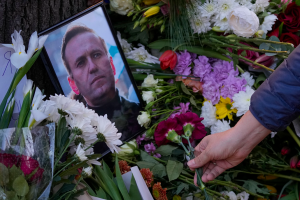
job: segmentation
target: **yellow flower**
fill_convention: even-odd
[[[237,109],[232,109],[232,107],[233,101],[232,103],[229,97],[228,97],[225,99],[221,96],[220,100],[218,104],[216,104],[216,106],[217,112],[216,110],[217,119],[224,119],[227,115],[229,119],[229,120],[233,120],[232,115],[232,113],[237,113]]]
[[[160,7],[158,6],[154,6],[152,7],[145,12],[144,15],[146,18],[156,14],[160,11]]]
[[[143,3],[146,5],[152,5],[160,2],[160,0],[143,0]]]
[[[173,200],[181,200],[182,198],[178,195],[174,195],[173,198]]]

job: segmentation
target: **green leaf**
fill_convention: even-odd
[[[254,84],[254,85],[256,89],[262,84],[260,83],[266,80],[266,76],[264,74],[260,74],[257,78]]]
[[[187,88],[183,82],[181,82],[181,88],[184,93],[188,95],[192,95]]]
[[[199,46],[181,46],[177,49],[180,50],[186,50],[190,52],[195,53],[199,55],[203,55],[209,57],[217,58],[223,60],[231,62],[232,60],[222,54],[212,50],[208,48],[203,48]]]
[[[120,170],[118,161],[118,157],[116,155],[115,160],[115,164],[116,178],[118,187],[124,199],[125,200],[130,200],[130,197],[127,191],[127,189],[123,180]]]
[[[129,65],[130,66],[152,66],[150,64],[142,62],[139,62],[132,59],[126,58],[127,62]]]
[[[275,36],[272,36],[268,39],[271,41],[273,41],[280,42],[279,38]]]
[[[18,196],[17,195],[14,191],[5,191],[6,197],[6,199],[11,200],[19,200]]]
[[[24,173],[21,171],[23,170],[21,170],[14,165],[9,169],[8,168],[9,174],[9,182],[11,187],[13,183],[16,178],[21,175],[22,176],[24,176]]]
[[[241,181],[245,182],[244,183],[242,187],[246,188],[247,189],[251,192],[256,193],[266,194],[270,194],[268,188],[264,187],[266,186],[262,184],[252,180],[239,180]],[[262,187],[259,187],[260,186]]]
[[[20,128],[24,127],[24,123],[28,114],[29,110],[30,112],[31,102],[31,92],[28,92],[25,96],[23,100],[22,106],[20,112],[19,116],[18,121],[17,127]]]
[[[270,46],[270,44],[268,43],[262,43],[259,45],[259,49],[262,50],[269,50]]]
[[[0,173],[1,171],[0,176],[0,186],[5,186],[9,181],[9,172],[7,168],[4,164],[0,163]]]
[[[98,158],[102,157],[102,154],[90,154],[92,155],[87,155],[88,160],[94,159],[98,159]]]
[[[198,107],[196,102],[195,101],[194,97],[192,95],[190,98],[190,102],[194,107],[195,105],[196,109],[200,110],[200,108]]]
[[[149,168],[149,169],[153,167],[155,164],[155,163],[144,161],[139,161],[135,163],[139,166],[138,167],[142,169],[143,168]]]
[[[189,186],[188,184],[184,183],[180,183],[180,186],[179,184],[175,193],[177,196],[183,189],[188,190]]]
[[[10,100],[8,104],[6,107],[5,111],[0,121],[0,129],[3,129],[8,128],[9,124],[11,120],[15,104],[15,100],[13,98],[15,93],[15,89],[11,96]],[[10,108],[8,105],[11,104]],[[13,99],[13,103],[12,101]]]
[[[71,175],[78,174],[77,169],[80,168],[84,167],[86,165],[86,161],[82,162],[81,162],[73,166],[68,168],[64,171],[59,174],[60,177],[68,176]]]
[[[183,164],[181,162],[177,162],[172,160],[168,160],[166,167],[167,173],[169,180],[170,181],[177,179],[181,173],[183,169]]]
[[[171,155],[173,150],[177,149],[178,147],[170,145],[163,145],[161,146],[155,150],[155,153],[158,153],[162,155],[162,156],[166,156]]]
[[[284,23],[282,22],[280,26],[279,27],[279,38],[281,36],[283,28]]]
[[[68,131],[66,119],[65,117],[61,117],[58,122],[55,136],[56,143],[55,141],[56,147],[58,149],[62,149],[61,147],[61,143],[63,135]]]
[[[172,46],[171,40],[167,39],[161,39],[163,40],[158,40],[153,42],[148,45],[149,48],[154,49],[161,49],[165,47],[170,47],[174,48],[176,46]]]
[[[20,196],[25,196],[29,191],[29,187],[27,182],[24,177],[24,176],[21,175],[19,176],[14,180],[13,184],[13,188],[16,193]]]
[[[300,0],[295,0],[296,5],[299,6],[300,6]]]
[[[157,164],[153,167],[150,169],[153,173],[153,175],[156,175],[161,178],[165,176],[166,175],[167,175],[165,166],[163,164],[159,163],[160,164]]]
[[[131,200],[143,200],[141,196],[135,180],[133,175],[132,175],[130,187],[129,194]]]
[[[96,197],[102,198],[103,199],[107,199],[107,197],[105,192],[100,186],[99,190],[96,191]]]
[[[113,175],[109,167],[103,159],[103,169],[106,174],[112,179],[113,179]]]
[[[147,161],[152,163],[159,164],[159,162],[157,161],[147,153],[146,152],[141,150],[140,153],[142,154],[140,154],[142,161]]]

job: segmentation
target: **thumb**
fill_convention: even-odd
[[[200,154],[200,155],[196,157],[192,160],[191,160],[187,163],[190,168],[193,169],[199,168],[203,166],[211,160],[210,156],[209,156],[205,150]]]

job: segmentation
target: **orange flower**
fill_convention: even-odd
[[[201,95],[203,90],[202,85],[203,83],[198,80],[194,80],[196,79],[192,77],[187,77],[186,79],[182,79],[182,76],[177,76],[176,79],[176,81],[182,81],[184,84],[185,85],[190,88],[192,88],[194,93],[198,93],[198,91]]]
[[[153,178],[153,174],[150,170],[149,168],[144,168],[140,170],[141,175],[142,173],[143,179],[144,179],[147,186],[147,187],[151,187],[152,184],[154,180]]]
[[[168,200],[167,196],[166,195],[167,188],[164,188],[164,190],[161,186],[161,184],[162,183],[158,182],[157,183],[153,185],[152,190],[153,197],[157,200]]]
[[[119,166],[121,174],[125,174],[125,173],[129,172],[131,167],[129,166],[128,165],[126,161],[122,160],[118,162],[119,164]]]

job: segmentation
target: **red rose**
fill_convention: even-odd
[[[38,169],[35,174],[31,177],[30,181],[39,180],[41,179],[44,171],[43,169],[39,167],[39,165],[38,161],[28,156],[26,156],[22,155],[20,161],[20,169],[23,171],[24,175],[28,175],[32,173],[34,170],[38,168]]]
[[[292,33],[283,33],[280,38],[281,43],[282,42],[286,42],[291,43],[295,46],[293,47],[297,47],[299,45],[300,41],[300,37]]]
[[[298,32],[296,31],[300,30],[300,6],[297,6],[295,2],[293,2],[288,5],[285,11],[285,13],[282,13],[278,15],[278,20],[284,23],[284,24],[289,32]]]
[[[170,50],[168,50],[164,52],[159,59],[159,61],[161,61],[160,65],[163,70],[167,69],[169,66],[171,70],[173,70],[177,63],[177,55],[174,51]]]
[[[19,162],[19,158],[20,160],[19,156],[14,155],[12,154],[0,153],[0,163],[4,164],[6,167],[11,168],[13,165],[17,166]]]

